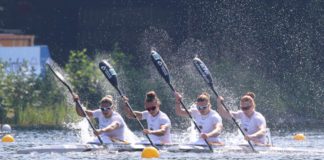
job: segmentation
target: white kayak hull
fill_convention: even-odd
[[[22,154],[26,154],[34,152],[42,153],[49,152],[56,152],[60,153],[69,152],[80,152],[93,151],[101,149],[104,149],[104,147],[102,146],[90,144],[68,144],[64,145],[53,145],[34,147],[28,148],[26,149],[18,150],[17,153]]]
[[[110,144],[106,145],[90,144],[67,144],[63,145],[48,145],[44,146],[34,147],[18,150],[17,153],[22,154],[26,154],[34,152],[40,153],[53,152],[61,153],[70,152],[84,152],[100,150],[119,151],[143,151],[141,150],[145,147],[144,145],[130,144]]]
[[[17,153],[22,154],[27,154],[35,152],[40,153],[47,153],[54,152],[58,153],[75,152],[86,152],[91,151],[104,150],[118,152],[132,152],[141,151],[149,145],[137,144],[109,144],[105,145],[91,144],[67,144],[65,145],[50,145],[44,146],[34,147],[18,150]],[[206,153],[211,152],[207,146],[187,145],[182,145],[174,144],[172,145],[162,145],[156,146],[161,150],[169,152],[189,152],[202,153]],[[286,148],[276,147],[266,147],[254,146],[255,150],[258,152],[283,152],[300,153],[305,152],[320,153],[324,153],[324,150],[309,150],[294,148],[290,148],[284,147]],[[249,152],[253,153],[252,149],[247,145],[240,145],[236,146],[214,146],[213,149],[214,152]]]
[[[113,151],[124,152],[132,152],[141,151],[146,147],[150,146],[151,145],[143,144],[107,144],[103,145],[95,144],[67,144],[63,145],[48,145],[23,149],[17,151],[18,154],[27,154],[35,152],[39,153],[54,152],[60,153],[71,152],[83,152],[101,150]],[[171,144],[173,145],[157,145],[157,149],[172,152],[210,152],[209,148],[207,146],[185,145]],[[214,150],[217,150],[224,147],[214,147]]]

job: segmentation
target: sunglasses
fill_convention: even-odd
[[[248,106],[244,107],[240,107],[242,108],[240,109],[245,111],[250,109],[251,107],[252,106]]]
[[[147,111],[154,111],[156,108],[156,106],[154,106],[146,108]]]
[[[196,106],[198,110],[205,110],[207,107],[208,106]]]
[[[110,111],[111,109],[111,107],[102,107],[100,108],[102,112],[106,111]]]

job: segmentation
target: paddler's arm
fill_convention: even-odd
[[[248,135],[247,135],[244,137],[246,141],[247,140],[252,140],[259,137],[264,136],[266,133],[266,126],[267,125],[263,124],[259,126],[259,130],[256,132],[252,134]]]
[[[183,117],[188,116],[187,111],[186,113],[185,109],[182,108],[181,103],[182,95],[180,93],[176,92],[175,93],[175,97],[176,101],[175,103],[176,113],[178,116],[182,116]],[[189,111],[190,113],[190,110]]]
[[[85,107],[81,106],[79,106],[79,103],[74,103],[76,104],[75,107],[77,114],[82,117],[86,117],[85,116],[82,110],[80,109],[83,108],[83,109],[89,117],[92,117],[93,116],[93,112],[91,110],[87,110]],[[74,93],[73,95],[73,99],[75,102],[79,101],[79,97],[78,95]]]
[[[166,132],[169,127],[169,125],[167,124],[163,125],[162,126],[161,124],[160,129],[156,130],[152,130],[146,129],[143,130],[144,134],[152,134],[158,136],[163,136]]]
[[[221,96],[218,96],[217,99],[217,111],[221,117],[228,119],[231,119],[231,114],[228,112],[227,111],[222,104],[222,103],[224,100],[225,99]]]
[[[207,133],[206,132],[206,137],[201,137],[205,139],[211,137],[215,137],[219,136],[223,128],[223,125],[220,123],[218,123],[214,125],[214,128],[211,132]]]
[[[105,132],[110,132],[118,128],[119,128],[120,125],[119,122],[115,121],[111,123],[111,124],[104,128],[99,129],[95,131],[94,132],[95,135],[97,136]]]
[[[137,111],[133,111],[133,114],[128,105],[128,98],[125,96],[122,97],[122,98],[124,102],[124,112],[126,113],[126,117],[130,118],[131,119],[135,119],[134,115],[135,113],[136,118],[140,120],[142,119],[142,112]]]

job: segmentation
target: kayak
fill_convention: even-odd
[[[26,154],[35,152],[39,153],[54,152],[60,153],[71,152],[80,152],[93,151],[101,149],[104,149],[104,146],[97,145],[91,144],[67,144],[65,145],[51,145],[45,146],[33,147],[25,149],[19,150],[16,152],[19,154]]]
[[[75,144],[55,145],[47,145],[35,147],[25,148],[27,149],[22,149],[17,151],[18,154],[26,154],[35,152],[39,153],[54,152],[58,153],[73,152],[84,152],[100,150],[114,151],[123,152],[132,152],[141,151],[146,147],[151,146],[147,144],[130,144],[114,143],[112,144],[106,144],[102,145],[98,144]],[[173,146],[177,146],[179,145],[172,144],[170,145],[157,145],[157,148],[161,150],[167,150]]]
[[[146,147],[149,145],[137,144],[127,144],[115,143],[113,144],[106,144],[102,145],[98,144],[75,144],[55,145],[49,145],[34,147],[23,149],[17,151],[18,154],[26,154],[35,152],[39,153],[54,152],[58,153],[73,152],[84,152],[100,150],[114,151],[123,152],[127,151],[130,152],[137,151],[141,151]],[[160,145],[159,148],[163,148],[165,147]]]
[[[17,151],[18,154],[27,154],[36,152],[39,153],[47,153],[54,152],[58,153],[75,152],[87,152],[92,151],[103,150],[115,152],[135,152],[142,151],[144,148],[150,146],[145,144],[123,144],[117,143],[119,144],[107,144],[103,145],[95,144],[77,144],[55,145],[49,145],[34,147],[23,149]],[[171,152],[187,152],[202,153],[206,153],[210,152],[209,147],[200,145],[182,144],[172,144],[168,145],[158,145],[157,148],[164,151]],[[313,153],[324,153],[324,149],[316,150],[312,150],[299,148],[279,147],[272,147],[254,146],[255,150],[260,153],[261,152],[278,152],[301,153],[309,152]],[[213,151],[217,153],[218,152],[240,152],[253,153],[253,152],[249,145],[238,145],[236,146],[213,146]]]

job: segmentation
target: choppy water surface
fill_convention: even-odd
[[[65,144],[73,144],[81,142],[80,137],[80,130],[46,130],[48,131],[40,130],[17,130],[15,136],[16,143],[0,143],[0,159],[74,159],[140,159],[141,152],[120,152],[122,153],[103,151],[84,152],[56,153],[41,153],[21,154],[17,154],[17,150],[42,145]],[[159,154],[161,155],[160,159],[324,159],[324,152],[320,153],[308,152],[295,152],[291,153],[285,152],[266,152],[256,153],[234,152],[199,153],[174,153],[163,151]],[[306,139],[305,141],[296,141],[292,139],[293,132],[272,132],[272,138],[275,146],[284,148],[291,147],[302,149],[306,151],[309,150],[322,150],[324,147],[323,131],[312,131],[308,132],[304,132]],[[232,145],[237,142],[237,138],[233,138],[234,134],[226,134],[222,137],[228,144]],[[187,136],[179,132],[177,134],[173,134],[174,139],[179,142],[182,140],[179,137]]]

